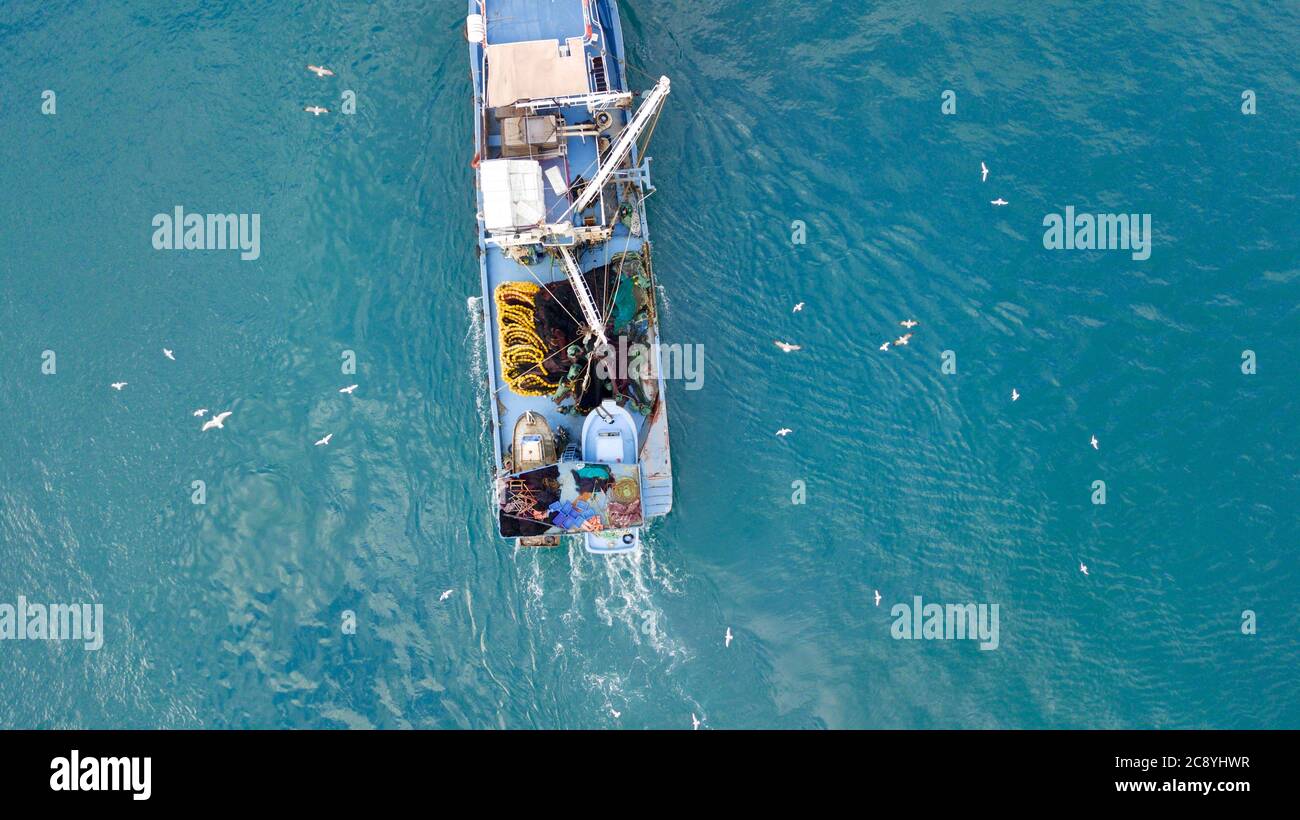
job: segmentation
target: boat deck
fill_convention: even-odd
[[[488,354],[495,463],[498,472],[504,467],[517,419],[530,410],[543,416],[554,431],[567,430],[569,442],[581,442],[583,415],[561,413],[550,396],[525,396],[514,393],[505,382],[499,348],[496,290],[503,283],[520,281],[546,285],[568,281],[563,268],[545,254],[535,264],[525,265],[507,256],[499,247],[486,242],[487,234],[481,218],[479,224],[485,341]],[[584,36],[586,28],[581,0],[487,0],[484,9],[478,0],[470,0],[471,13],[485,13],[487,41],[490,45],[552,39],[562,42]],[[652,421],[628,406],[643,442],[652,443],[647,461],[655,465],[655,474],[647,476],[647,514],[662,515],[671,507],[671,476],[667,450],[666,397],[660,378],[660,398]],[[621,57],[623,46],[616,7],[612,0],[595,0],[590,4],[597,19],[591,23],[599,37],[585,48],[588,59],[603,55],[609,91],[625,91]],[[542,169],[556,168],[570,187],[580,179],[589,179],[598,169],[598,145],[595,136],[570,135],[565,138],[566,156],[541,158]],[[641,202],[635,204],[640,213],[640,236],[634,236],[624,224],[616,224],[611,240],[584,250],[577,262],[583,272],[604,266],[619,253],[641,251],[648,240],[648,225]],[[495,117],[485,109],[484,47],[471,43],[476,115],[476,144],[487,148],[486,159],[500,155],[501,137]],[[569,208],[571,194],[557,193],[548,181],[544,186],[548,222],[556,220]],[[589,122],[593,116],[584,106],[559,110],[568,126]],[[628,111],[610,108],[617,131],[631,119]],[[482,190],[476,192],[479,214],[484,209]],[[592,293],[599,304],[603,295],[597,287]],[[641,162],[634,150],[631,163],[634,168]],[[658,327],[652,327],[652,336],[658,340]]]

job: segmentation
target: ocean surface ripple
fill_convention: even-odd
[[[462,2],[86,3],[9,0],[0,15],[0,456],[0,601],[102,602],[107,623],[103,649],[43,641],[0,641],[0,727],[688,728],[695,713],[707,728],[1300,727],[1296,414],[1300,237],[1297,229],[1300,13],[1294,3],[791,3],[774,0],[622,0],[634,82],[670,74],[674,89],[655,135],[650,219],[667,341],[705,347],[703,389],[669,386],[677,504],[636,556],[598,560],[576,548],[521,552],[494,537],[470,158],[472,124]],[[262,214],[262,254],[153,251],[151,219],[180,205],[191,211]],[[1069,205],[1088,212],[1152,213],[1153,254],[1045,250],[1042,218]],[[924,601],[1000,605],[1001,645],[891,639],[891,606]],[[343,89],[357,92],[356,116],[309,117],[303,105],[337,106]],[[225,430],[199,434],[196,407],[234,410]],[[877,352],[907,317],[921,321],[908,348]],[[42,89],[57,91],[57,115],[40,115]],[[1240,113],[1242,90],[1258,94],[1258,115]],[[323,61],[339,75],[322,81],[302,68]],[[1242,611],[1258,613],[1258,635],[1242,635]],[[1108,485],[1106,506],[1089,503],[1095,479]],[[1258,354],[1258,374],[1241,374],[1244,349]],[[57,352],[57,374],[41,374],[44,350]],[[957,113],[941,114],[943,90],[955,90]],[[356,352],[357,375],[340,373],[344,351]],[[206,482],[207,504],[190,503],[194,480]]]

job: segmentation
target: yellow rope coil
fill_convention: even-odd
[[[546,358],[545,345],[537,332],[534,305],[539,286],[531,282],[508,282],[498,286],[495,293],[495,300],[498,311],[500,345],[503,376],[508,386],[517,394],[527,396],[543,396],[553,394],[559,380],[552,382],[540,367]]]

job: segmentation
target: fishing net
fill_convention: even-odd
[[[622,373],[597,366],[585,330],[577,319],[583,314],[570,282],[561,279],[541,288],[537,283],[523,281],[503,283],[496,291],[503,380],[517,394],[525,396],[551,396],[562,412],[586,414],[608,398],[632,401],[638,410],[646,413],[654,398],[654,388]],[[626,253],[613,256],[608,264],[582,274],[600,311],[608,318],[606,330],[612,340],[625,336],[629,344],[646,344],[652,307],[648,261],[639,253]]]

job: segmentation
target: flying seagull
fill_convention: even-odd
[[[323,107],[317,106],[308,106],[303,109],[305,112],[310,113],[316,116],[323,114],[329,113],[329,110]]]
[[[783,351],[788,353],[789,352],[800,350],[801,346],[780,341],[774,341],[774,344]]]
[[[890,347],[890,342],[886,341],[886,342],[882,343],[878,349],[881,351],[887,351]]]
[[[341,389],[337,392],[347,394],[351,394],[357,389],[358,385],[354,384]]]
[[[776,432],[776,436],[783,437],[793,432],[792,428],[781,428]]]
[[[191,413],[195,417],[200,417],[204,416],[207,412],[207,408],[200,408]]]
[[[734,638],[734,637],[729,627],[728,627],[725,634],[724,638],[725,642],[725,646],[729,648],[730,644]]]
[[[329,444],[333,434],[331,433],[315,442],[315,446],[324,446]]]
[[[696,717],[695,713],[691,713],[692,720],[693,730],[698,730],[701,725],[701,721]]]
[[[796,304],[793,308],[792,312],[800,312],[803,308],[805,303],[801,302]]]
[[[900,321],[900,325],[909,330],[913,328],[920,323],[914,320],[909,319],[907,320]]]
[[[1089,573],[1087,566],[1084,563],[1080,562],[1079,569],[1084,575],[1088,575]]]
[[[1099,450],[1099,442],[1096,436],[1092,434],[1090,442],[1091,445],[1094,450]]]
[[[1013,402],[1016,401],[1020,398],[1020,394],[1018,393],[1017,389],[1013,388],[1011,395],[1011,399]]]
[[[120,391],[126,386],[128,385],[128,382],[123,381],[121,382],[115,382],[110,385],[112,389]]]
[[[611,708],[611,715],[616,719],[621,718],[621,712],[618,711]]]
[[[874,590],[874,596],[875,606],[879,607],[882,597],[878,590]]]
[[[439,601],[441,602],[446,600],[454,594],[455,589],[449,589],[440,594]]]
[[[909,333],[900,337],[893,342],[895,346],[907,346],[912,335],[913,334]]]
[[[988,169],[984,162],[981,162],[981,181],[985,182],[989,173]]]
[[[163,352],[164,356],[170,360],[175,360],[172,350],[163,347]]]
[[[323,78],[329,76],[334,76],[334,72],[322,66],[308,65],[307,69],[317,75],[318,77]]]
[[[232,411],[225,411],[214,416],[203,424],[201,431],[207,431],[211,429],[224,429],[224,423],[225,419],[232,415]]]
[[[991,201],[991,204],[995,206],[1005,206],[1009,204],[1007,200],[1000,198]]]

